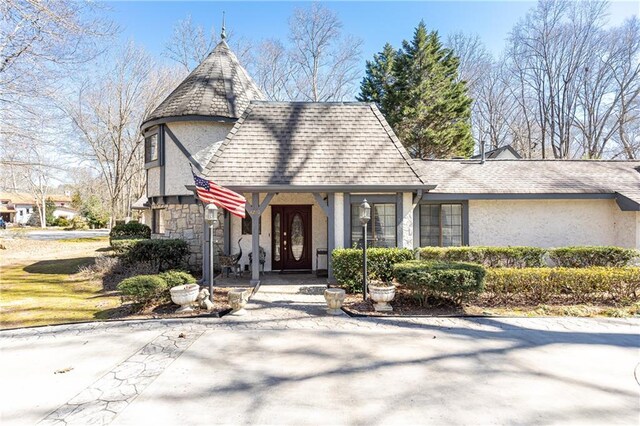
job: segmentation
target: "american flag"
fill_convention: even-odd
[[[198,198],[204,203],[212,203],[219,207],[228,210],[231,214],[245,219],[245,213],[246,199],[242,195],[216,184],[209,180],[197,176],[192,170]]]

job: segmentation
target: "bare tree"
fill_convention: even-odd
[[[276,101],[284,101],[292,99],[295,89],[292,84],[293,67],[289,53],[281,41],[274,39],[269,39],[263,41],[258,48],[258,54],[253,69],[256,82],[268,99]]]
[[[174,71],[160,68],[145,51],[130,44],[105,61],[113,65],[105,67],[105,71],[94,79],[83,81],[77,92],[77,102],[63,102],[63,107],[69,115],[76,130],[80,133],[81,137],[77,146],[78,154],[95,165],[101,173],[107,190],[112,220],[129,215],[131,200],[140,196],[143,188],[143,148],[144,142],[139,130],[140,123],[177,83]],[[128,192],[134,186],[136,191]]]
[[[204,60],[221,40],[220,36],[213,26],[208,30],[201,26],[194,23],[190,14],[184,19],[180,20],[175,24],[172,35],[165,45],[164,55],[181,65],[187,73],[191,71]],[[253,61],[252,44],[248,39],[241,37],[236,37],[232,31],[225,31],[227,39],[239,60],[245,67],[252,65]]]
[[[315,102],[333,100],[341,100],[353,93],[353,89],[358,80],[360,71],[358,67],[361,54],[362,41],[354,37],[342,35],[342,23],[335,12],[317,3],[313,3],[309,8],[296,8],[289,21],[290,33],[289,37],[292,44],[291,59],[296,87],[295,98]]]

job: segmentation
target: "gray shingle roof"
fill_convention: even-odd
[[[500,154],[501,154],[505,151],[509,151],[514,157],[518,159],[522,158],[520,154],[511,147],[511,145],[504,145],[504,146],[491,150],[485,151],[485,159],[494,159],[498,158]],[[478,154],[471,157],[471,159],[481,159],[482,155]]]
[[[375,105],[366,103],[354,103],[252,102],[206,168],[205,173],[214,181],[224,186],[308,185],[378,185],[382,186],[407,185],[424,186],[424,182],[418,174],[414,161],[409,156]]]
[[[223,39],[214,49],[201,64],[197,66],[175,90],[145,119],[145,123],[153,120],[170,117],[191,116],[202,116],[235,119],[240,117],[251,100],[256,99],[260,100],[265,98],[260,90],[240,64],[238,60]]]
[[[441,160],[424,160],[416,162],[427,180],[438,185],[431,193],[500,194],[553,194],[584,193],[594,194],[603,193],[618,193],[640,204],[640,161],[559,160],[487,160],[482,165],[479,161]]]

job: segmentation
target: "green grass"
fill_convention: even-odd
[[[0,328],[10,328],[63,323],[88,321],[104,317],[100,313],[120,307],[120,297],[102,292],[101,285],[77,273],[79,267],[91,264],[94,260],[93,256],[68,259],[39,261],[28,265],[13,265],[2,268],[2,277],[0,283]]]
[[[106,236],[97,236],[93,237],[83,237],[79,238],[63,239],[59,240],[60,242],[65,243],[80,243],[97,242],[108,241],[110,237]]]

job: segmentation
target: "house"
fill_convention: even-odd
[[[582,244],[640,247],[640,162],[592,161],[466,160],[422,161],[410,157],[375,104],[354,102],[334,103],[268,102],[223,39],[208,56],[145,120],[141,127],[145,137],[146,199],[136,203],[152,228],[153,238],[182,238],[191,243],[191,265],[207,271],[208,231],[203,219],[203,207],[195,197],[190,164],[198,174],[242,194],[248,199],[246,220],[221,211],[213,242],[225,253],[243,253],[240,263],[251,270],[252,280],[259,280],[258,255],[249,266],[248,253],[264,248],[266,254],[265,271],[328,269],[329,280],[333,279],[331,264],[325,253],[337,248],[362,244],[362,228],[358,219],[358,207],[365,198],[372,206],[372,219],[368,225],[368,244],[375,246],[411,248],[424,245],[517,245],[552,246]]]
[[[37,206],[35,199],[31,194],[20,192],[4,192],[0,194],[0,214],[6,222],[22,225],[27,224]],[[71,199],[69,195],[52,194],[46,198],[51,199],[54,203],[56,207],[53,213],[53,217],[63,217],[67,219],[71,219],[79,213],[71,207]]]
[[[503,145],[503,146],[484,152],[484,159],[522,159],[521,155],[510,145]],[[483,159],[483,154],[481,153],[471,157],[471,159],[479,160]]]

